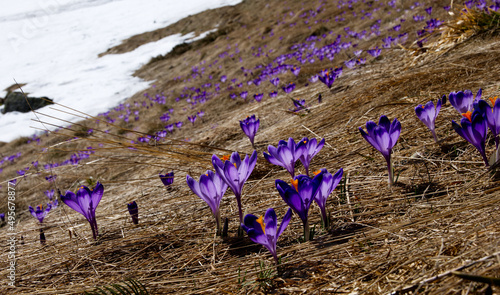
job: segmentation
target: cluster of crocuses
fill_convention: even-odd
[[[221,234],[220,202],[229,186],[236,197],[238,207],[239,223],[242,229],[246,231],[252,241],[264,245],[272,254],[277,264],[276,243],[278,238],[285,229],[290,221],[293,210],[302,221],[304,228],[304,240],[308,242],[310,235],[308,216],[309,209],[313,201],[317,203],[321,211],[321,215],[324,227],[328,226],[329,221],[326,208],[326,200],[342,179],[343,170],[339,169],[333,176],[325,169],[318,170],[313,178],[309,177],[309,169],[312,158],[321,150],[325,142],[323,138],[320,142],[315,139],[304,138],[297,143],[291,138],[287,141],[280,141],[277,147],[268,146],[268,154],[264,152],[264,157],[271,163],[285,168],[291,175],[291,184],[279,179],[275,181],[276,188],[281,197],[290,208],[285,215],[279,228],[277,228],[277,217],[273,208],[269,208],[263,217],[258,218],[254,215],[250,214],[243,217],[241,198],[244,184],[254,169],[257,159],[257,151],[253,152],[251,156],[246,155],[243,161],[236,151],[229,156],[224,156],[220,158],[216,155],[212,155],[212,162],[215,172],[208,170],[205,174],[201,175],[198,182],[187,174],[186,181],[192,191],[208,204],[216,221],[217,234]],[[298,160],[303,164],[306,174],[295,176],[295,165]],[[255,121],[255,115],[246,119]]]
[[[459,124],[452,120],[452,127],[459,135],[474,146],[479,152],[486,166],[496,162],[500,157],[499,139],[500,129],[500,102],[496,97],[490,98],[488,103],[486,100],[481,99],[482,93],[481,88],[474,97],[472,91],[468,90],[455,92],[451,92],[448,97],[450,104],[463,116]],[[441,107],[446,101],[446,97],[444,94],[435,107],[433,102],[431,101],[424,105],[418,105],[415,109],[416,114],[421,121],[426,125],[431,132],[436,142],[438,141],[435,131],[435,121]],[[496,151],[490,161],[486,155],[485,149],[486,137],[488,127],[490,130],[495,140]]]

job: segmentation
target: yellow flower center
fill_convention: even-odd
[[[265,224],[263,220],[263,216],[261,216],[255,221],[260,224],[263,232],[265,235]]]
[[[230,156],[228,155],[224,155],[220,158],[222,161],[226,161],[230,159]]]
[[[317,175],[321,173],[321,170],[318,170],[314,172],[313,171],[314,175]]]
[[[42,210],[43,208],[42,204],[41,204],[37,206],[39,210]]]
[[[496,101],[498,97],[499,96],[497,96],[493,97],[489,98],[489,99],[494,107]]]
[[[470,111],[465,112],[467,113],[462,113],[462,116],[466,118],[471,122],[472,120],[472,112]]]
[[[297,180],[291,179],[291,183],[293,187],[294,187],[297,192],[298,192],[298,178]]]

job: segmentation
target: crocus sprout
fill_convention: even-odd
[[[436,143],[438,140],[435,131],[435,120],[439,113],[442,103],[444,103],[446,96],[443,95],[442,99],[438,100],[436,107],[434,107],[434,102],[430,101],[424,105],[419,105],[415,108],[415,112],[417,116],[428,128],[431,132]]]
[[[136,202],[134,201],[132,202],[127,204],[128,210],[134,224],[138,224],[139,221],[138,216],[138,207]]]
[[[309,177],[309,169],[310,163],[312,159],[323,147],[325,143],[325,140],[323,139],[318,143],[316,138],[314,138],[310,140],[306,137],[304,137],[297,145],[297,149],[302,151],[301,156],[300,154],[299,159],[303,165],[306,170],[306,173]]]
[[[340,182],[342,178],[343,173],[343,169],[341,168],[333,175],[327,171],[328,170],[324,168],[315,172],[316,175],[323,172],[323,178],[317,193],[315,196],[314,200],[317,204],[320,209],[322,217],[324,227],[327,228],[329,227],[329,220],[326,209],[326,202],[328,197],[335,189]]]
[[[241,203],[241,197],[244,184],[252,172],[256,164],[257,158],[257,153],[255,150],[249,158],[247,154],[242,162],[240,155],[236,152],[232,152],[230,159],[224,162],[215,155],[212,156],[212,163],[217,173],[231,189],[235,195],[237,201],[239,213],[239,218],[240,224],[243,223],[243,213]]]
[[[98,181],[94,189],[90,189],[85,186],[81,186],[78,190],[76,194],[68,190],[65,195],[60,196],[62,201],[71,208],[81,214],[86,218],[90,225],[92,230],[94,240],[96,240],[98,235],[98,230],[95,213],[98,205],[102,197],[103,193],[103,186]]]
[[[480,88],[475,97],[473,95],[471,90],[460,91],[456,92],[452,92],[449,94],[449,98],[448,98],[451,105],[461,114],[467,113],[468,111],[472,112],[474,103],[481,99],[482,93],[482,88],[481,90]]]
[[[173,171],[169,173],[164,174],[166,175],[159,174],[159,176],[162,182],[167,189],[169,189],[171,184],[173,183],[174,179],[174,173]]]
[[[240,127],[250,140],[253,148],[255,149],[254,142],[254,138],[258,129],[260,124],[260,120],[256,119],[255,115],[251,115],[253,116],[248,117],[240,122]]]
[[[41,204],[34,209],[32,206],[29,206],[29,211],[31,214],[33,216],[38,219],[39,223],[43,223],[43,220],[51,209],[52,209],[52,206],[49,204],[47,204],[47,206],[44,211],[42,204],[41,206]]]
[[[253,242],[260,244],[267,248],[272,254],[277,266],[279,262],[276,249],[277,240],[286,228],[290,221],[292,216],[292,210],[289,208],[282,221],[278,229],[277,224],[277,217],[273,208],[269,208],[263,217],[261,216],[257,218],[255,215],[249,214],[245,215],[244,222],[240,225],[245,231]]]
[[[282,180],[276,179],[275,185],[281,197],[300,218],[302,220],[304,229],[304,241],[308,241],[310,237],[310,234],[308,218],[308,212],[323,179],[323,173],[320,173],[312,179],[305,175],[298,175],[291,180],[291,185]]]
[[[485,163],[485,166],[488,167],[489,163],[485,153],[485,142],[487,130],[487,126],[486,121],[483,117],[479,111],[469,112],[463,114],[463,117],[458,125],[455,121],[452,121],[452,126],[455,131],[463,138],[473,145],[480,153]]]
[[[227,183],[224,180],[219,174],[212,171],[206,171],[206,173],[200,176],[199,183],[187,174],[186,179],[188,185],[193,192],[204,201],[205,201],[210,208],[215,219],[216,223],[217,235],[222,235],[222,226],[220,214],[220,202],[228,187]]]
[[[280,140],[277,147],[270,145],[268,146],[268,150],[269,154],[264,152],[264,156],[266,160],[272,164],[280,166],[286,169],[290,174],[293,178],[295,175],[295,163],[301,155],[305,147],[302,146],[299,148],[291,136],[287,142],[283,140]]]
[[[376,149],[381,152],[387,163],[389,176],[389,185],[393,185],[393,171],[391,161],[391,153],[392,149],[396,144],[400,134],[401,130],[401,126],[400,122],[396,119],[391,123],[389,119],[384,115],[380,117],[378,126],[374,121],[368,121],[366,124],[367,133],[359,126],[359,130],[364,139],[369,143]]]

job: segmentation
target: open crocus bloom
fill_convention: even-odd
[[[61,200],[67,205],[74,210],[82,214],[86,218],[89,223],[91,227],[94,239],[97,239],[98,233],[98,229],[95,215],[96,209],[102,197],[103,193],[103,186],[98,181],[94,189],[90,189],[85,186],[81,186],[78,190],[76,194],[70,191],[66,191],[66,195],[61,195]]]
[[[468,111],[472,112],[473,110],[473,104],[479,100],[480,98],[481,100],[482,93],[482,89],[478,89],[480,90],[477,93],[475,99],[474,97],[471,90],[460,91],[456,92],[451,92],[449,95],[449,100],[451,105],[460,113],[467,113]]]
[[[255,150],[249,158],[247,154],[242,162],[240,155],[236,152],[232,152],[230,159],[224,162],[215,155],[212,156],[212,164],[217,173],[231,189],[235,195],[238,205],[239,211],[240,225],[243,221],[243,214],[241,204],[241,198],[243,186],[255,167],[257,159],[257,153]]]
[[[280,166],[284,168],[294,177],[295,169],[295,163],[299,158],[302,154],[303,150],[305,146],[298,147],[293,138],[289,138],[287,143],[285,140],[280,140],[277,147],[269,145],[268,150],[269,154],[263,153],[266,160],[272,164]]]
[[[299,159],[305,168],[306,169],[306,173],[309,177],[309,169],[310,163],[312,159],[323,147],[325,143],[325,139],[324,138],[318,143],[316,138],[314,138],[310,140],[306,137],[305,137],[297,144],[297,149],[302,151],[301,156],[300,154]]]
[[[415,109],[415,111],[417,116],[428,128],[431,132],[436,143],[438,140],[435,131],[435,122],[436,118],[439,113],[442,103],[446,98],[443,94],[443,98],[438,100],[436,107],[434,107],[434,102],[430,101],[424,105],[426,106],[418,105]]]
[[[359,126],[359,130],[364,139],[380,152],[381,152],[387,163],[389,174],[389,184],[392,185],[393,183],[393,174],[391,160],[391,153],[392,149],[395,145],[399,137],[401,130],[401,126],[400,122],[396,119],[391,123],[389,119],[384,115],[380,117],[378,126],[374,121],[368,121],[366,124],[367,133]]]
[[[217,234],[220,235],[221,233],[221,226],[220,209],[219,209],[221,200],[226,191],[228,186],[220,175],[209,170],[204,174],[202,176],[201,174],[199,182],[198,182],[188,175],[186,176],[186,180],[188,185],[193,192],[204,201],[205,201],[210,208],[214,217],[216,220]]]
[[[38,219],[40,223],[42,223],[44,218],[46,217],[47,213],[51,210],[52,206],[51,204],[47,204],[47,206],[45,210],[44,210],[42,205],[38,205],[35,210],[32,206],[29,206],[29,211],[31,214],[33,216]]]
[[[308,211],[323,180],[323,173],[320,173],[312,179],[305,175],[299,175],[291,180],[292,185],[290,185],[284,181],[278,179],[275,181],[275,185],[282,198],[302,220],[304,228],[304,240],[308,242],[310,234],[308,219]]]
[[[455,131],[463,138],[473,145],[480,153],[484,161],[486,166],[489,166],[488,160],[485,153],[485,142],[487,130],[486,121],[478,110],[472,113],[469,111],[463,114],[460,124],[458,124],[454,121],[452,121],[452,126]]]
[[[244,219],[244,222],[240,225],[247,233],[251,240],[256,243],[263,245],[270,251],[274,258],[277,266],[279,261],[277,255],[276,246],[278,238],[286,228],[290,221],[292,216],[292,210],[289,208],[282,221],[278,229],[277,226],[277,217],[273,208],[269,208],[265,213],[264,217],[260,216],[259,218],[251,214],[247,214]]]

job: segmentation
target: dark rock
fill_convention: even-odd
[[[36,98],[38,97],[27,97],[27,102],[24,94],[20,92],[13,92],[8,94],[4,100],[4,108],[3,113],[18,111],[23,113],[38,109],[48,105],[53,104],[53,100],[46,97]]]

